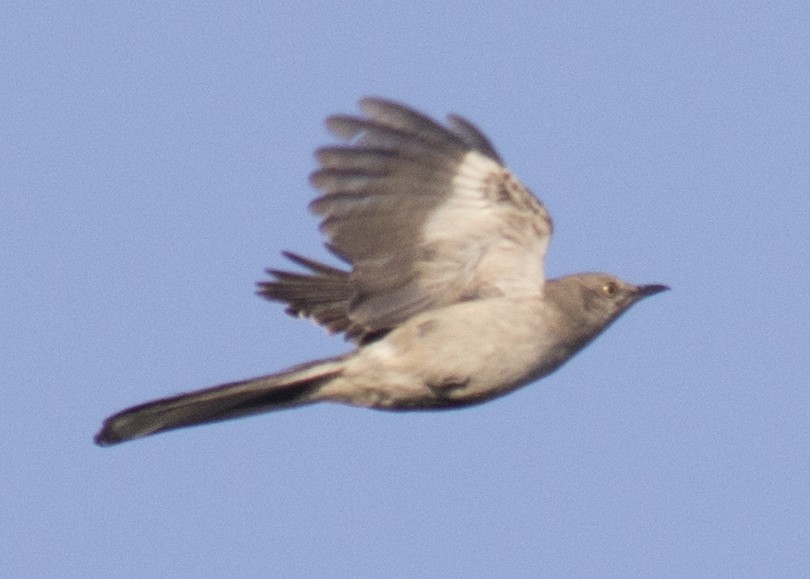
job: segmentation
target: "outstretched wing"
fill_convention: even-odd
[[[349,311],[354,292],[348,272],[290,252],[283,252],[284,257],[308,271],[302,273],[273,269],[265,270],[273,279],[258,282],[258,294],[268,300],[286,303],[286,313],[294,316],[312,319],[332,333],[345,333],[347,339],[361,339],[368,329],[352,322]]]
[[[463,301],[501,295],[535,295],[543,292],[543,261],[552,231],[551,219],[542,204],[507,170],[487,138],[471,122],[451,115],[448,128],[411,109],[391,101],[369,98],[359,102],[365,117],[333,116],[327,119],[329,129],[348,144],[321,148],[316,155],[322,167],[311,175],[311,183],[324,193],[311,204],[312,211],[323,217],[321,229],[329,239],[328,248],[352,266],[349,277],[351,300],[341,305],[353,327],[364,328],[367,334],[389,329],[420,312]],[[317,301],[309,290],[308,299]]]

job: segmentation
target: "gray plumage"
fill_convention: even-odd
[[[489,140],[470,121],[452,115],[446,127],[403,105],[381,99],[363,99],[360,104],[365,116],[332,116],[326,126],[346,144],[322,148],[315,153],[321,167],[311,175],[311,183],[323,193],[310,206],[322,219],[320,229],[328,238],[328,248],[351,268],[347,271],[291,253],[284,254],[305,270],[301,273],[268,269],[273,279],[259,283],[260,296],[287,304],[287,313],[308,318],[356,343],[358,348],[344,356],[303,364],[287,371],[146,403],[109,417],[96,437],[97,444],[110,445],[162,431],[324,401],[390,410],[437,409],[470,405],[498,397],[556,370],[638,300],[667,289],[664,285],[634,286],[607,274],[583,273],[546,281],[542,272],[553,225],[545,208],[505,166]]]

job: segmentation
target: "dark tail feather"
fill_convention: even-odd
[[[316,401],[314,396],[321,386],[341,373],[340,357],[301,365],[281,373],[235,382],[145,403],[122,411],[106,419],[94,442],[101,446],[108,446],[157,433],[179,428],[235,418],[257,413],[303,405]]]

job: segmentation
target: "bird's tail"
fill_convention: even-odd
[[[122,411],[106,419],[95,438],[97,445],[107,446],[173,429],[230,419],[257,413],[303,405],[317,401],[317,391],[342,372],[342,358],[333,358],[300,365],[283,372],[218,386],[145,403]]]

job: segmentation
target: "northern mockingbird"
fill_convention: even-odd
[[[322,218],[320,229],[328,238],[328,248],[351,267],[349,272],[290,253],[284,254],[306,273],[267,270],[273,279],[258,283],[260,296],[287,304],[288,313],[314,320],[332,332],[341,333],[358,345],[354,351],[337,357],[307,363],[282,372],[166,398],[129,408],[108,418],[94,440],[100,445],[110,445],[167,430],[324,401],[388,410],[443,409],[477,404],[510,392],[556,370],[637,301],[667,289],[665,285],[632,285],[605,273],[582,273],[545,281],[544,258],[552,232],[552,221],[543,204],[508,170],[487,137],[465,118],[450,115],[446,127],[399,103],[370,97],[359,102],[364,116],[335,115],[326,119],[329,130],[346,143],[317,150],[319,166],[309,181],[323,193],[311,203],[311,210]]]

